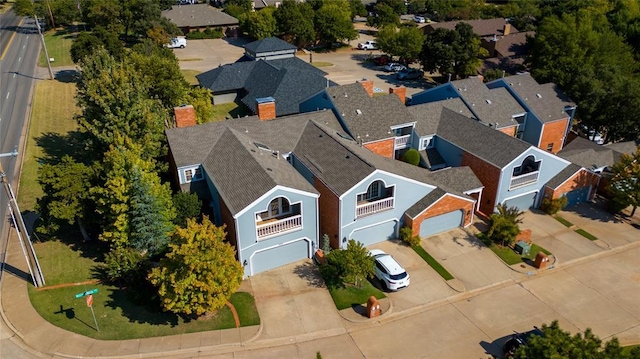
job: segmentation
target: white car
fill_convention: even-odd
[[[373,249],[369,253],[375,260],[375,265],[374,269],[375,275],[380,281],[384,289],[387,289],[392,291],[396,291],[409,286],[410,282],[410,276],[400,264],[390,255],[381,250]]]
[[[424,23],[426,22],[426,18],[422,16],[415,15],[413,19],[415,21],[413,22],[420,23]]]
[[[182,37],[175,37],[177,38],[172,38],[170,41],[170,43],[165,45],[168,48],[184,48],[187,46],[187,42],[186,38]]]
[[[398,72],[404,70],[406,67],[404,65],[397,63],[393,62],[388,64],[384,67],[384,71],[387,72]]]
[[[358,45],[358,49],[365,50],[374,50],[378,49],[376,42],[372,40],[370,40],[363,43],[359,43]]]

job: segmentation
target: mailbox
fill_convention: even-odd
[[[377,299],[373,296],[372,296],[368,299],[367,304],[367,315],[369,318],[373,318],[381,315],[381,310],[380,305]]]

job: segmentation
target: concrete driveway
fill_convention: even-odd
[[[508,280],[520,278],[522,274],[513,271],[490,250],[485,246],[477,238],[458,228],[454,230],[422,239],[422,245],[428,253],[447,269],[454,277],[462,282],[467,290],[472,290]]]
[[[261,273],[247,279],[250,283],[263,326],[262,332],[258,339],[293,338],[310,333],[329,331],[344,332],[343,320],[336,310],[333,301],[318,272],[311,260],[306,260]]]

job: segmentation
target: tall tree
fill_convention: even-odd
[[[403,26],[398,29],[393,26],[386,26],[379,30],[376,40],[380,49],[391,56],[397,56],[404,59],[416,59],[420,54],[424,40],[424,36],[421,30],[414,26]]]
[[[276,18],[274,17],[275,7],[268,7],[259,11],[249,12],[242,15],[239,19],[241,29],[251,37],[257,39],[261,39],[271,37],[275,35],[277,30]]]
[[[198,220],[201,215],[202,202],[196,193],[187,193],[181,191],[173,195],[172,199],[176,214],[174,221],[174,225],[185,227],[189,218]]]
[[[348,40],[353,40],[357,38],[358,34],[351,21],[351,16],[349,4],[346,0],[325,1],[315,14],[314,25],[319,42],[330,45],[336,42],[340,42]]]
[[[374,27],[379,28],[387,26],[397,26],[401,23],[398,15],[393,8],[385,3],[378,3],[375,7],[375,13],[367,17],[367,25]]]
[[[613,195],[613,200],[618,210],[629,206],[633,207],[631,214],[633,216],[638,206],[640,206],[640,145],[635,153],[631,155],[623,154],[617,162],[611,167],[612,175],[608,188]]]
[[[274,13],[277,26],[277,31],[288,41],[301,47],[311,43],[315,40],[315,34],[313,20],[313,10],[310,5],[305,2],[299,3],[294,0],[284,0]]]
[[[481,63],[480,57],[488,55],[486,50],[480,47],[480,41],[477,35],[473,34],[473,29],[468,23],[462,22],[457,24],[454,30],[449,30],[441,28],[426,36],[422,51],[420,55],[421,62],[426,71],[437,71],[444,75],[450,73],[455,77],[472,75],[476,73]]]
[[[501,241],[503,246],[512,244],[520,231],[518,224],[522,222],[522,216],[525,214],[516,207],[509,207],[505,204],[501,204],[497,206],[498,212],[490,215],[490,228],[487,234],[489,238],[495,241]]]
[[[188,219],[186,228],[177,228],[169,243],[170,251],[165,258],[160,261],[160,266],[153,269],[149,276],[149,280],[158,288],[164,309],[177,313],[196,316],[221,308],[238,289],[243,276],[243,268],[235,257],[235,250],[224,240],[226,235],[224,228],[213,225],[206,216],[200,225],[194,220]]]

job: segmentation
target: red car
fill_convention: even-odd
[[[373,59],[374,64],[378,66],[383,66],[390,62],[391,58],[390,57],[386,55],[382,55],[374,58]]]

